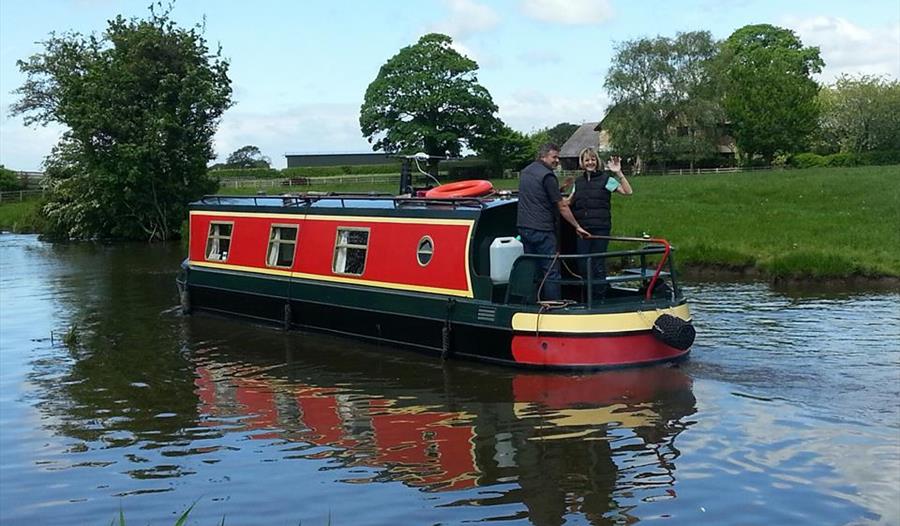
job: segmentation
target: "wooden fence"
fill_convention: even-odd
[[[36,190],[21,190],[0,192],[0,204],[12,202],[21,202],[30,199],[39,197],[44,195],[44,190],[40,189]]]

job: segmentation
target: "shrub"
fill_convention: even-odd
[[[776,168],[783,168],[790,164],[790,156],[785,154],[780,154],[775,156],[772,162],[772,166]]]
[[[0,165],[0,191],[16,191],[24,188],[24,187],[17,173]]]
[[[796,168],[808,168],[825,166],[825,157],[812,153],[800,153],[792,156],[789,161],[790,165]]]
[[[900,150],[875,150],[871,151],[865,152],[859,154],[862,165],[883,165],[900,164]]]
[[[836,153],[824,157],[825,166],[834,167],[844,167],[857,166],[861,163],[858,155],[853,153],[846,152],[844,153]]]
[[[820,155],[813,153],[799,153],[792,156],[788,159],[788,164],[796,168],[826,167],[850,167],[855,166],[900,164],[900,150],[875,150],[861,153],[844,152],[827,155]]]

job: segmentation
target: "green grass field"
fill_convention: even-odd
[[[708,267],[726,270],[756,271],[768,277],[831,278],[858,276],[900,276],[900,166],[834,168],[681,176],[651,176],[630,178],[635,191],[632,197],[613,196],[613,234],[638,235],[645,232],[655,237],[665,237],[677,247],[677,260],[682,268]],[[27,202],[0,205],[0,228],[9,229],[14,225],[33,224],[36,203]],[[312,186],[313,190],[396,192],[395,184],[353,184],[330,188]],[[495,186],[502,189],[516,189],[517,180],[494,180]],[[298,187],[265,189],[270,194],[297,191]],[[227,194],[253,194],[253,189],[228,189]]]
[[[687,265],[698,264],[731,268],[754,268],[769,276],[838,277],[860,275],[879,276],[883,275],[900,276],[900,166],[883,167],[834,168],[729,174],[633,178],[634,195],[630,199],[615,195],[613,211],[614,232],[621,234],[647,233],[669,239],[678,249],[678,261]]]

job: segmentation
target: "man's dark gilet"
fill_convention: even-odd
[[[551,202],[543,185],[544,177],[549,175],[555,179],[552,171],[541,162],[535,161],[520,172],[518,204],[517,226],[544,231],[555,231],[555,224],[558,206],[555,202]]]
[[[574,216],[582,227],[590,231],[611,228],[611,221],[610,202],[611,192],[605,188],[609,178],[608,172],[594,173],[589,180],[586,172],[575,181],[575,198],[572,208]]]

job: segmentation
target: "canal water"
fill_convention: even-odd
[[[787,294],[756,283],[687,283],[699,336],[689,361],[679,367],[578,374],[531,373],[478,364],[441,361],[413,353],[332,337],[297,333],[205,316],[181,317],[174,282],[183,249],[177,245],[50,245],[29,236],[2,234],[0,248],[0,524],[108,524],[122,513],[128,524],[173,524],[190,505],[189,524],[304,524],[308,525],[517,524],[900,524],[900,293]]]

